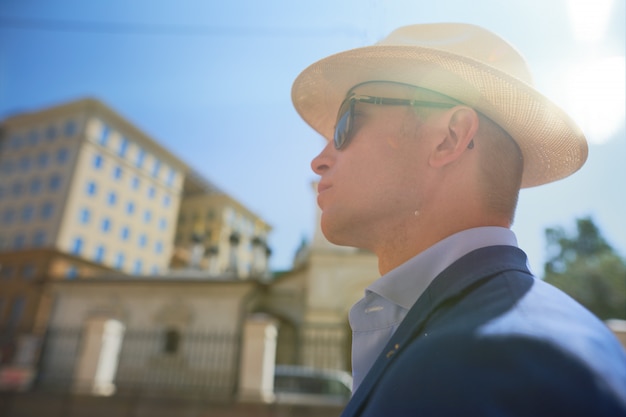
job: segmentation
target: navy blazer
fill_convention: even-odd
[[[564,293],[541,280],[535,279],[528,269],[526,255],[516,247],[493,246],[477,250],[461,258],[439,275],[411,309],[342,413],[342,417],[361,416],[383,417],[416,416],[626,416],[626,353],[606,325]]]

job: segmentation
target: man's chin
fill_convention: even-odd
[[[349,234],[345,233],[341,233],[341,229],[335,225],[329,222],[325,222],[322,218],[321,229],[323,234],[327,241],[334,245],[340,246],[351,247],[355,247],[354,239],[350,239]]]

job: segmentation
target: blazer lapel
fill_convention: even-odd
[[[459,259],[435,278],[431,284],[410,310],[379,356],[341,415],[342,417],[357,416],[367,402],[367,398],[390,363],[411,340],[419,337],[429,318],[444,302],[455,299],[495,275],[506,270],[516,269],[528,272],[526,265],[526,255],[520,249],[509,246],[491,246],[474,251]]]

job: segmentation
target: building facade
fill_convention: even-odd
[[[196,188],[187,187],[181,203],[175,240],[175,255],[172,260],[172,269],[181,269],[188,268],[205,271],[209,276],[229,274],[241,279],[269,277],[269,259],[271,252],[267,242],[271,227],[259,217],[227,194],[207,186],[200,191]]]
[[[262,220],[201,176],[152,138],[105,104],[95,99],[83,99],[40,110],[8,117],[0,125],[0,329],[14,328],[29,332],[44,327],[53,300],[47,298],[44,288],[49,281],[87,279],[96,276],[117,274],[121,276],[162,276],[172,269],[198,269],[215,274],[230,272],[242,277],[267,275],[269,250],[265,242],[271,228]]]

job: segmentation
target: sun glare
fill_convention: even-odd
[[[563,79],[563,95],[566,109],[580,125],[591,143],[601,144],[611,139],[614,133],[623,126],[626,115],[626,81],[625,56],[615,56],[601,59],[595,62],[578,65],[570,69]]]
[[[568,0],[567,4],[570,21],[575,35],[578,40],[592,42],[601,39],[605,33],[613,4],[613,0]]]
[[[611,139],[615,132],[624,125],[626,115],[625,56],[600,56],[596,54],[590,54],[585,62],[570,67],[561,79],[559,88],[567,110],[581,126],[591,143],[603,143]],[[615,0],[567,0],[568,12],[572,30],[576,39],[596,51],[604,43],[613,6]]]

